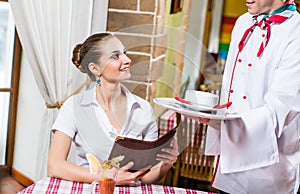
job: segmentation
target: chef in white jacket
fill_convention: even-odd
[[[201,118],[199,120],[209,125],[206,148],[206,155],[217,155],[215,174],[213,178],[212,185],[223,193],[283,194],[297,193],[299,182],[300,144],[299,138],[300,130],[300,18],[293,1],[275,0],[246,0],[248,12],[239,17],[232,32],[232,37],[225,69],[223,77],[221,97],[220,103],[233,102],[228,111],[240,113],[241,117],[233,120],[214,121]]]

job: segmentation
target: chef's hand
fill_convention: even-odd
[[[221,121],[219,120],[214,120],[206,118],[198,118],[198,120],[199,122],[214,128],[218,130],[220,130],[221,125]]]
[[[190,118],[195,120],[199,122],[214,128],[218,130],[220,130],[221,125],[221,121],[219,120],[214,120],[206,118],[194,117],[187,115],[185,115],[183,114],[184,117]]]

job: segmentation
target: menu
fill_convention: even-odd
[[[125,165],[129,162],[134,162],[134,166],[128,170],[135,171],[145,168],[149,166],[153,167],[155,165],[160,162],[156,158],[158,153],[165,153],[160,150],[166,148],[171,148],[171,143],[175,134],[176,134],[176,129],[172,129],[165,134],[154,141],[146,141],[125,137],[117,137],[115,141],[109,157],[110,160],[114,157],[121,156],[121,155],[125,156],[123,160],[119,163],[121,167]]]

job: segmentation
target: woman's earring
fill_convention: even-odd
[[[101,84],[101,80],[100,79],[101,75],[99,76],[97,76],[96,83],[96,85],[100,85]]]
[[[101,82],[100,78],[96,80],[96,84],[99,85],[101,84]]]

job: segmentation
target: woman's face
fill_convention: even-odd
[[[130,68],[131,62],[130,58],[127,57],[125,48],[119,39],[115,37],[114,37],[112,38],[111,38],[106,41],[101,42],[101,47],[102,55],[100,59],[100,66],[104,67],[101,77],[107,81],[113,83],[124,80],[129,79],[131,75],[130,72]]]
[[[283,0],[246,0],[246,5],[248,9],[248,12],[253,15],[260,14],[269,14],[271,13],[278,8],[284,4]]]

